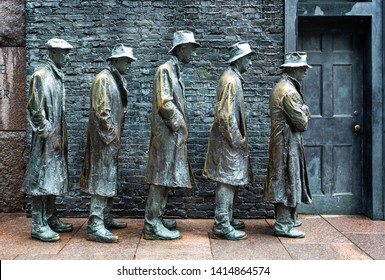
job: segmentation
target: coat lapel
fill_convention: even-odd
[[[174,93],[173,91],[175,103],[178,108],[182,113],[184,117],[185,121],[186,119],[185,106],[185,97],[184,92],[185,90],[183,82],[181,79],[181,75],[179,63],[178,59],[174,56],[172,56],[171,60],[172,72],[175,77],[178,81],[178,85],[180,86],[180,90],[176,88],[174,88]]]

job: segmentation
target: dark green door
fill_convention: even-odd
[[[300,211],[304,213],[337,214],[357,214],[362,212],[363,164],[363,136],[365,132],[365,126],[363,122],[363,55],[362,38],[358,27],[351,24],[339,24],[335,22],[329,25],[325,22],[321,24],[313,24],[309,23],[299,28],[299,49],[308,52],[308,63],[313,66],[303,82],[304,101],[309,105],[312,116],[307,130],[304,134],[305,149],[309,178],[313,199],[313,204],[301,206]]]

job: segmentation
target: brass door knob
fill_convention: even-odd
[[[357,124],[354,126],[354,129],[355,133],[359,133],[361,130],[361,126]]]

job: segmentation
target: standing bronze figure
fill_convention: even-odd
[[[63,66],[69,61],[69,52],[73,47],[65,40],[54,38],[45,43],[48,50],[48,61],[46,65],[32,74],[29,83],[29,93],[27,105],[27,118],[32,128],[31,152],[23,186],[24,191],[31,196],[31,204],[32,224],[31,237],[43,241],[50,242],[60,240],[59,232],[67,232],[72,230],[72,225],[62,221],[57,217],[55,203],[56,196],[61,195],[68,191],[67,138],[65,115],[65,95]]]
[[[231,240],[241,240],[247,238],[246,232],[239,230],[244,228],[244,222],[233,220],[233,214],[234,200],[238,187],[252,182],[253,178],[249,155],[248,138],[246,123],[243,84],[244,80],[242,76],[251,66],[251,55],[254,53],[247,42],[239,42],[230,47],[230,58],[228,62],[230,65],[223,73],[219,81],[216,92],[216,101],[214,121],[212,126],[204,168],[203,175],[208,178],[217,182],[216,193],[216,200],[215,217],[213,229],[214,237]]]
[[[285,63],[280,67],[284,69],[283,76],[273,89],[270,98],[271,133],[269,147],[269,159],[268,172],[265,189],[264,199],[275,204],[276,208],[276,221],[274,225],[274,231],[279,236],[284,236],[296,238],[303,238],[305,233],[294,228],[302,224],[297,218],[297,208],[300,203],[312,203],[307,172],[302,134],[307,128],[308,122],[311,117],[308,106],[304,103],[303,94],[301,91],[300,81],[306,76],[307,69],[312,67],[306,63],[307,54],[303,52],[292,52],[285,55]]]
[[[128,92],[125,79],[122,75],[126,73],[132,61],[136,60],[132,49],[121,44],[118,44],[113,48],[111,56],[106,60],[110,62],[109,67],[100,72],[96,77],[91,89],[91,99],[87,138],[87,144],[79,183],[87,192],[91,194],[91,202],[90,213],[88,222],[87,239],[92,241],[109,243],[114,242],[118,242],[118,237],[108,230],[126,227],[126,223],[117,221],[112,218],[111,213],[113,198],[117,194],[118,174],[118,157],[121,145],[121,137],[123,129],[128,99]]]
[[[172,56],[170,60],[159,66],[156,72],[154,82],[154,90],[152,110],[151,133],[149,156],[145,173],[145,180],[149,185],[149,192],[146,207],[145,215],[144,238],[149,239],[176,239],[180,238],[180,232],[177,230],[169,230],[176,225],[175,221],[164,221],[163,217],[170,187],[171,188],[192,188],[194,177],[187,156],[187,142],[188,134],[186,109],[185,108],[184,85],[181,79],[181,71],[183,64],[189,63],[193,55],[196,48],[201,46],[195,40],[193,32],[187,31],[178,31],[174,33],[173,46],[169,52]]]

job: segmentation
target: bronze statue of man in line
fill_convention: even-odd
[[[27,105],[27,118],[32,128],[32,134],[31,151],[23,185],[24,191],[31,196],[31,204],[32,224],[31,237],[46,242],[58,241],[60,237],[58,233],[72,231],[72,225],[61,221],[56,214],[55,199],[57,195],[62,195],[68,191],[67,132],[65,117],[65,99],[64,74],[62,68],[69,62],[69,52],[73,48],[67,41],[57,38],[52,38],[46,44],[48,51],[48,62],[44,66],[31,75],[29,83],[29,93]]]
[[[272,90],[270,97],[271,133],[269,147],[269,158],[268,171],[264,195],[264,201],[275,203],[276,213],[276,221],[273,228],[277,235],[295,238],[301,238],[305,237],[305,233],[294,228],[301,225],[301,221],[297,219],[297,207],[302,203],[312,203],[307,172],[304,149],[302,134],[306,129],[311,116],[308,106],[304,102],[303,94],[299,82],[303,80],[307,72],[307,69],[312,67],[306,63],[307,54],[304,52],[292,52],[285,55],[285,63],[279,67],[284,68],[284,73],[279,81]]]
[[[106,59],[110,62],[110,66],[101,71],[96,77],[91,89],[91,101],[87,137],[87,144],[79,183],[87,192],[91,194],[91,202],[87,233],[87,239],[93,241],[105,243],[118,242],[118,237],[108,230],[110,229],[117,229],[126,227],[126,223],[118,221],[112,218],[111,213],[113,198],[117,194],[118,176],[118,160],[121,144],[121,139],[128,100],[127,82],[123,76],[128,70],[132,62],[136,59],[131,48],[118,44],[113,48],[111,56]]]
[[[229,47],[230,55],[229,66],[224,72],[219,80],[216,92],[216,97],[214,121],[212,126],[204,168],[203,175],[208,178],[217,182],[216,193],[216,201],[215,216],[213,230],[214,237],[223,239],[234,240],[241,240],[247,238],[246,232],[240,230],[245,227],[243,221],[238,221],[233,219],[234,200],[239,186],[253,182],[252,168],[250,164],[248,141],[248,135],[247,131],[243,87],[244,78],[242,76],[251,66],[251,56],[254,52],[248,42],[240,42]]]
[[[173,46],[168,52],[173,55],[167,62],[159,66],[156,72],[154,82],[154,91],[152,107],[151,134],[149,156],[145,173],[145,180],[149,185],[149,192],[147,201],[145,214],[144,239],[172,240],[181,238],[179,230],[170,230],[176,226],[175,220],[163,220],[167,199],[170,188],[192,188],[193,184],[194,178],[187,156],[187,140],[188,136],[187,119],[187,115],[185,105],[185,88],[181,77],[181,73],[183,65],[189,63],[193,56],[195,49],[201,45],[195,41],[194,34],[190,31],[181,30],[174,33]]]

